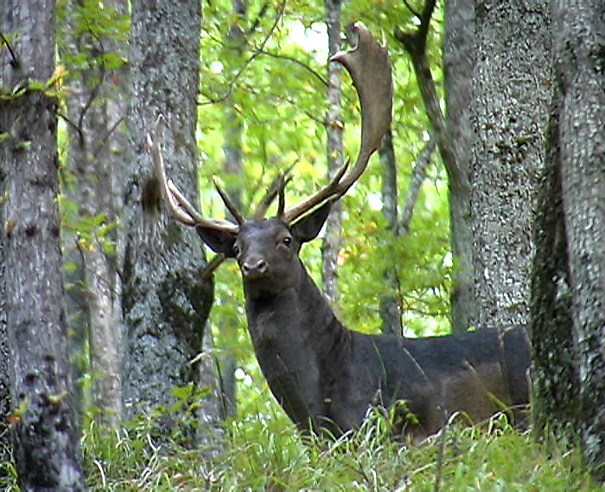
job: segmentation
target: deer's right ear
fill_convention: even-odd
[[[302,243],[313,240],[320,232],[330,212],[332,201],[328,201],[321,206],[317,208],[294,223],[291,227],[293,235]]]
[[[237,238],[237,234],[232,232],[217,229],[200,225],[196,225],[195,229],[202,240],[208,246],[216,253],[223,253],[228,258],[235,258],[234,248],[234,244]]]

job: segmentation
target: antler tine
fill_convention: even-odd
[[[284,179],[283,184],[283,185],[279,187],[278,200],[278,204],[277,217],[281,217],[284,215],[285,205],[285,190],[286,182]]]
[[[333,197],[338,195],[338,188],[340,180],[342,179],[349,166],[350,162],[348,159],[347,161],[337,172],[326,186],[302,202],[294,206],[287,211],[282,213],[279,217],[287,223],[290,223],[311,209]]]
[[[154,165],[154,170],[159,183],[163,199],[169,212],[174,219],[188,226],[194,226],[199,225],[209,227],[218,230],[223,230],[236,233],[238,232],[238,226],[230,222],[226,221],[203,218],[178,189],[171,180],[167,178],[160,146],[160,132],[163,119],[161,114],[157,119],[152,132],[153,136],[148,133],[146,137],[147,146],[151,154]]]
[[[389,128],[391,123],[392,101],[392,80],[391,65],[386,47],[382,47],[362,24],[358,23],[352,28],[358,35],[358,44],[352,51],[336,53],[329,61],[341,63],[349,72],[359,95],[362,117],[362,124],[360,149],[354,166],[345,175],[346,164],[326,186],[284,213],[283,218],[288,224],[305,213],[328,200],[338,200],[357,181],[364,171],[372,154],[380,147],[382,138]]]
[[[220,187],[215,178],[213,178],[213,183],[223,202],[225,206],[239,225],[242,225],[245,221],[245,220],[233,202],[224,190]]]
[[[279,199],[278,204],[277,217],[281,218],[283,219],[285,207],[285,189],[288,184],[292,179],[292,175],[284,174],[282,182],[279,188]],[[286,173],[290,173],[289,172],[291,168],[286,171]]]
[[[274,178],[256,209],[253,215],[253,220],[259,220],[263,218],[271,204],[277,196],[281,194],[287,184],[291,179],[290,173],[292,169],[298,161],[298,159],[286,169],[282,171]],[[278,207],[278,217],[279,215],[279,205]]]

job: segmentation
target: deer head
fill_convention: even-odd
[[[350,73],[359,96],[362,118],[361,143],[355,163],[351,168],[346,163],[325,186],[295,206],[285,210],[284,188],[288,180],[284,174],[275,190],[280,195],[277,217],[268,221],[260,220],[257,213],[252,220],[245,220],[220,187],[216,186],[218,192],[237,223],[221,220],[207,219],[201,216],[166,175],[159,145],[159,124],[155,128],[153,137],[149,134],[146,141],[151,152],[164,201],[173,218],[186,225],[195,227],[202,240],[214,251],[237,259],[245,282],[266,273],[269,263],[258,256],[258,246],[251,248],[246,238],[253,235],[257,238],[261,235],[257,228],[264,231],[271,229],[274,237],[284,239],[277,248],[283,255],[288,250],[297,255],[301,244],[314,238],[318,233],[329,211],[330,204],[344,195],[363,173],[372,154],[379,148],[382,138],[390,127],[392,106],[392,79],[390,62],[386,48],[380,46],[363,25],[357,24],[353,28],[359,37],[357,45],[352,51],[336,53],[330,61],[342,64]],[[303,220],[303,215],[314,212],[310,218]],[[263,226],[251,226],[262,222]]]

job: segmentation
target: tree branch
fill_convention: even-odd
[[[272,57],[278,59],[285,60],[296,64],[308,71],[316,78],[321,82],[321,84],[327,87],[329,82],[316,71],[307,64],[296,58],[286,55],[270,52],[262,49],[258,50],[260,54]]]
[[[407,234],[422,183],[426,174],[426,170],[430,161],[435,148],[436,139],[433,136],[422,151],[416,161],[413,173],[404,204],[398,228],[398,233],[402,235]]]
[[[226,92],[218,98],[209,100],[203,103],[198,103],[198,105],[203,105],[219,103],[225,101],[230,96],[233,91],[235,84],[239,79],[250,64],[255,59],[264,51],[264,47],[275,31],[284,11],[286,3],[286,0],[282,0],[273,23],[269,31],[259,46],[243,64],[230,82]]]
[[[419,14],[412,9],[406,1],[405,3],[409,10],[419,19],[420,23],[415,33],[407,33],[402,31],[397,27],[395,31],[395,36],[404,46],[407,52],[412,56],[412,51],[416,51],[419,54],[426,54],[426,41],[430,25],[430,21],[436,4],[436,0],[427,0],[421,13]]]
[[[411,33],[405,32],[397,27],[393,35],[402,45],[411,58],[423,102],[431,125],[451,184],[457,186],[460,180],[468,181],[468,177],[460,169],[460,159],[455,146],[448,141],[445,120],[440,104],[426,51],[426,44],[430,23],[436,0],[427,0],[419,17],[421,23],[417,30]]]
[[[407,0],[403,0],[403,2],[408,9],[416,18],[421,19],[421,15],[415,10],[412,7]]]
[[[19,59],[16,54],[13,50],[10,44],[7,39],[1,31],[0,34],[0,38],[6,46],[11,56],[11,65],[13,69],[17,69],[20,67],[20,63]]]

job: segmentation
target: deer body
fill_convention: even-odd
[[[226,254],[236,255],[243,278],[248,326],[257,359],[272,392],[289,417],[303,430],[327,429],[334,434],[358,427],[372,404],[387,406],[404,399],[408,410],[419,422],[407,422],[405,431],[418,437],[423,437],[435,432],[443,425],[445,412],[464,411],[475,421],[484,420],[505,406],[526,405],[530,399],[526,373],[529,363],[529,348],[524,330],[519,328],[500,333],[496,330],[485,330],[443,337],[407,339],[394,335],[367,335],[349,330],[340,323],[298,257],[301,243],[314,239],[327,215],[327,206],[305,217],[291,228],[277,219],[248,222],[223,250]],[[197,230],[207,243],[217,247],[218,241],[209,237],[209,231]],[[221,242],[226,245],[230,242],[222,237]]]
[[[362,112],[361,146],[356,160],[350,170],[346,164],[328,184],[292,208],[285,210],[284,190],[288,178],[283,174],[261,204],[262,212],[245,221],[222,190],[217,189],[237,223],[203,218],[166,176],[157,136],[148,140],[165,204],[174,218],[184,224],[195,227],[202,240],[218,254],[237,259],[243,279],[248,325],[256,356],[273,394],[292,420],[303,430],[327,429],[336,434],[358,426],[371,405],[390,406],[400,399],[406,402],[406,411],[417,417],[404,422],[404,431],[420,438],[432,433],[443,425],[448,412],[464,411],[475,421],[485,419],[506,405],[523,405],[529,403],[529,389],[526,374],[529,364],[529,345],[522,327],[501,332],[486,330],[444,337],[406,339],[392,335],[371,336],[348,330],[339,321],[309,276],[298,255],[302,244],[314,239],[322,228],[333,202],[341,198],[362,174],[371,156],[379,147],[383,136],[391,125],[392,83],[388,51],[377,43],[363,26],[355,25],[359,45],[352,51],[335,55],[331,60],[340,63],[349,71],[358,93]],[[277,218],[259,219],[278,192],[280,197]]]

